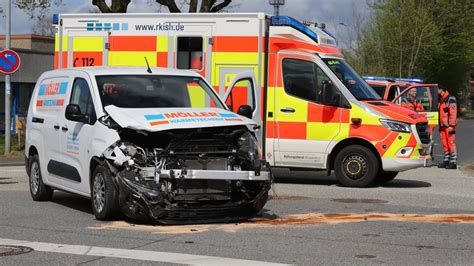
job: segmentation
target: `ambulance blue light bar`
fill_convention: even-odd
[[[406,82],[417,83],[421,83],[425,82],[421,79],[417,78],[396,78],[392,77],[374,76],[364,76],[362,77],[366,80],[383,81],[393,81]]]
[[[288,26],[296,29],[300,31],[308,36],[315,41],[318,42],[318,35],[313,31],[297,20],[292,18],[288,16],[274,16],[272,17],[271,18],[271,25],[274,26]]]
[[[59,14],[53,14],[53,25],[58,25],[59,23]]]

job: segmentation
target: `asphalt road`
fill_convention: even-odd
[[[456,133],[458,154],[458,158],[459,164],[466,164],[474,161],[474,120],[464,120],[459,122],[456,129]],[[436,129],[433,135],[435,142],[434,157],[438,162],[442,161],[443,153],[442,146],[439,137],[439,133]]]
[[[232,265],[277,263],[306,265],[327,264],[471,264],[474,260],[474,177],[456,170],[429,168],[417,169],[402,173],[393,181],[382,186],[363,189],[338,187],[334,177],[327,177],[322,173],[277,171],[278,181],[274,186],[272,197],[261,216],[250,222],[235,224],[191,225],[181,226],[159,226],[135,224],[123,221],[100,222],[94,219],[89,200],[62,192],[55,192],[52,202],[33,202],[30,197],[24,168],[19,166],[0,167],[0,254],[4,244],[32,247],[34,251],[22,255],[0,256],[0,265],[13,265],[36,264],[45,265],[68,264],[103,265],[120,264],[205,264]],[[472,141],[474,121],[462,121],[458,129],[459,156],[462,163],[466,163],[474,157]]]

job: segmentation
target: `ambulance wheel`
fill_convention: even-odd
[[[109,220],[113,219],[117,216],[119,208],[118,205],[118,193],[116,188],[114,184],[109,170],[103,166],[99,166],[94,169],[92,176],[91,191],[91,199],[93,212],[97,220]]]
[[[352,145],[342,149],[336,156],[334,166],[335,174],[338,180],[343,186],[352,187],[366,187],[372,184],[376,178],[380,168],[378,160],[372,151],[365,147],[360,145]]]
[[[383,184],[391,181],[396,178],[396,177],[398,174],[398,172],[389,171],[385,171],[381,170],[377,178],[377,181]]]
[[[53,189],[52,189],[43,183],[42,176],[40,168],[39,157],[38,155],[32,155],[29,161],[29,182],[30,194],[34,201],[47,201],[51,200],[53,193]]]

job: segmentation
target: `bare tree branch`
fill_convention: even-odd
[[[108,5],[105,1],[106,0],[92,0],[92,5],[97,6],[102,13],[126,13],[127,11],[128,5],[130,4],[131,0],[112,0],[111,6]]]
[[[200,11],[198,12],[202,13],[206,13],[210,11],[211,7],[211,0],[202,0],[201,3]]]
[[[211,8],[210,12],[218,12],[220,11],[229,5],[232,1],[233,0],[226,0],[221,3]],[[215,1],[214,2],[215,4]]]
[[[106,0],[92,0],[92,4],[95,6],[97,6],[102,13],[112,13],[112,11],[110,7],[109,7],[105,1]]]
[[[196,13],[197,11],[198,0],[191,0],[189,4],[189,11],[187,12],[192,13]]]
[[[156,2],[164,6],[168,7],[169,11],[172,13],[180,13],[181,11],[176,4],[175,0],[156,0]]]
[[[112,4],[111,6],[112,12],[117,13],[125,13],[127,12],[127,8],[131,1],[132,0],[112,0]]]

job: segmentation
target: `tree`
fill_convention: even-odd
[[[53,25],[53,21],[52,16],[51,16],[42,15],[34,19],[36,21],[32,29],[32,33],[37,35],[46,36],[54,36],[55,32]]]
[[[48,11],[52,4],[53,5],[59,6],[62,2],[62,0],[13,0],[12,2],[13,6],[24,11],[27,15],[29,15],[31,19],[37,16],[45,15],[44,14]]]
[[[359,61],[356,65],[364,69],[358,69],[365,73],[375,74],[387,76],[410,77],[418,74],[423,61],[429,59],[431,52],[439,49],[441,44],[440,37],[440,33],[436,26],[430,13],[434,6],[434,2],[427,0],[391,0],[375,2],[369,6],[373,9],[373,16],[371,21],[366,26],[362,28],[357,41],[357,47],[355,53],[355,60]]]
[[[188,6],[187,12],[192,13],[200,12],[203,13],[211,13],[220,12],[226,9],[232,2],[232,0],[222,0],[218,2],[217,0],[200,0],[200,5],[198,11],[199,0],[152,0],[161,5],[168,8],[169,12],[174,13],[178,13],[186,11],[185,7]],[[22,10],[32,18],[46,13],[52,5],[60,6],[64,0],[13,0],[14,6]],[[112,0],[110,5],[104,0],[91,0],[92,5],[97,7],[102,13],[126,13],[129,5],[132,0]],[[1,6],[0,8],[0,14],[1,12]]]
[[[368,22],[359,32],[356,48],[346,57],[355,67],[360,72],[371,75],[409,77],[418,76],[430,83],[437,83],[449,89],[453,94],[466,95],[465,91],[468,87],[467,81],[471,72],[474,68],[474,22],[472,14],[474,14],[474,6],[470,0],[374,0],[369,6],[372,10],[372,15]]]
[[[189,6],[186,12],[193,13],[198,12],[198,0],[181,0],[179,3],[175,0],[154,0],[159,4],[168,8],[169,12],[174,13],[178,13],[183,12],[185,6]],[[128,5],[130,4],[131,0],[112,0],[111,5],[108,5],[105,0],[92,0],[92,5],[97,6],[102,13],[126,13]],[[201,4],[199,8],[199,12],[204,13],[209,13],[219,12],[223,10],[231,4],[232,0],[224,0],[218,3],[217,0],[201,0]]]

